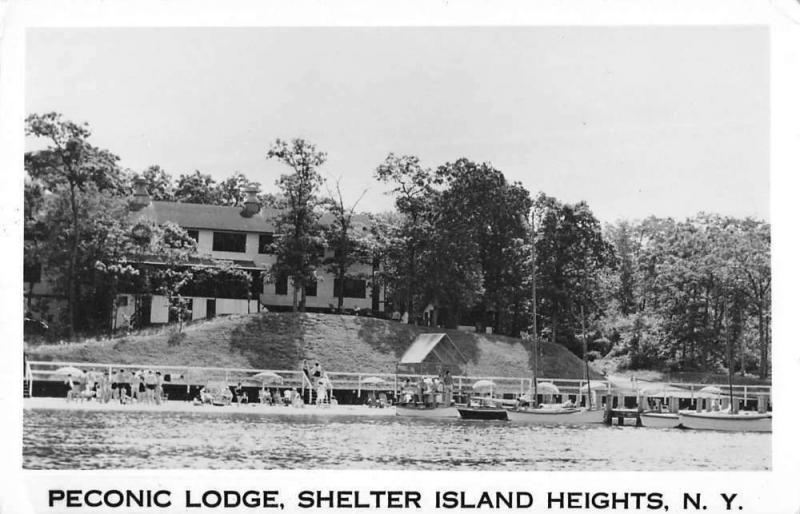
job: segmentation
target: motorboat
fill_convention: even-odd
[[[462,407],[457,407],[458,414],[462,419],[473,420],[508,420],[508,414],[506,410],[499,401],[491,397],[473,397],[467,405]]]
[[[450,406],[440,405],[434,406],[429,404],[419,403],[396,404],[396,415],[399,416],[425,418],[459,418],[459,413],[456,406]]]
[[[539,424],[568,425],[603,423],[604,419],[604,411],[601,409],[588,409],[577,407],[564,406],[560,404],[546,405],[537,408],[529,407],[520,407],[508,409],[507,414],[510,421],[515,422]]]
[[[707,412],[683,411],[679,412],[679,422],[684,428],[700,430],[713,430],[739,432],[772,432],[772,413],[761,413],[749,411],[742,411],[735,413],[727,411],[713,411]]]
[[[640,419],[643,427],[654,428],[676,428],[680,426],[679,414],[675,413],[655,411],[644,411],[640,413]]]

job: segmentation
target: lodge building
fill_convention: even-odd
[[[224,314],[249,313],[265,310],[291,310],[293,302],[293,288],[290,277],[271,281],[269,271],[276,259],[270,248],[274,237],[279,210],[261,207],[257,198],[257,187],[249,186],[245,189],[246,200],[241,207],[198,204],[150,200],[145,180],[138,178],[134,181],[134,195],[129,204],[129,215],[135,228],[138,224],[172,222],[183,228],[197,243],[197,253],[190,258],[189,265],[199,268],[219,266],[223,260],[253,276],[250,291],[231,294],[220,288],[203,296],[184,296],[192,321]],[[377,270],[373,264],[352,266],[343,284],[324,270],[317,270],[317,283],[306,285],[304,308],[308,311],[329,311],[337,305],[339,288],[344,287],[344,310],[383,312],[385,296],[378,286],[372,287],[372,281],[362,278],[373,276]],[[155,294],[140,294],[124,293],[118,295],[112,329],[129,326],[138,310],[137,326],[166,323],[174,320],[174,313],[170,311],[168,298]],[[65,303],[53,293],[53,287],[45,272],[27,272],[24,277],[26,310],[36,317],[36,307],[45,303]],[[355,214],[353,224],[356,229],[368,229],[369,217]],[[159,265],[145,257],[139,260],[139,265]],[[333,250],[321,249],[325,257],[333,257]],[[330,216],[322,216],[322,224],[331,223]]]

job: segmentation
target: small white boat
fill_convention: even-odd
[[[458,418],[459,414],[457,408],[454,406],[440,406],[434,407],[430,406],[416,405],[410,403],[408,404],[396,404],[396,416],[427,418]]]
[[[648,412],[646,411],[639,414],[642,426],[650,428],[677,428],[680,424],[679,414],[666,412],[658,412],[654,411]]]
[[[513,422],[541,424],[558,424],[569,425],[602,423],[604,419],[604,411],[600,409],[589,410],[580,408],[560,407],[554,408],[532,408],[508,409],[508,419]]]
[[[762,414],[746,411],[733,414],[727,411],[711,412],[701,412],[683,411],[679,413],[679,422],[685,428],[700,430],[713,430],[743,432],[772,432],[772,415],[768,413]]]

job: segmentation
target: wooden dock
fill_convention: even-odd
[[[640,410],[635,408],[631,409],[625,408],[618,408],[614,409],[606,409],[604,420],[605,425],[613,425],[615,420],[618,426],[622,426],[626,424],[626,420],[632,420],[627,423],[640,428],[642,425],[640,414]]]

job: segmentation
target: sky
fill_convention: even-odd
[[[331,184],[340,178],[347,201],[352,202],[368,189],[357,210],[380,212],[393,207],[385,187],[372,179],[375,168],[389,153],[418,155],[425,166],[434,167],[464,157],[496,166],[511,181],[519,181],[534,194],[540,191],[566,202],[587,201],[598,218],[606,222],[651,216],[689,217],[701,211],[769,219],[769,88],[768,31],[762,27],[698,27],[258,28],[181,28],[29,29],[27,39],[26,112],[61,112],[66,118],[91,124],[93,143],[120,155],[122,165],[138,172],[156,163],[175,177],[198,169],[220,180],[240,171],[273,193],[277,177],[289,169],[265,156],[275,138],[306,137],[329,155],[321,171]]]

